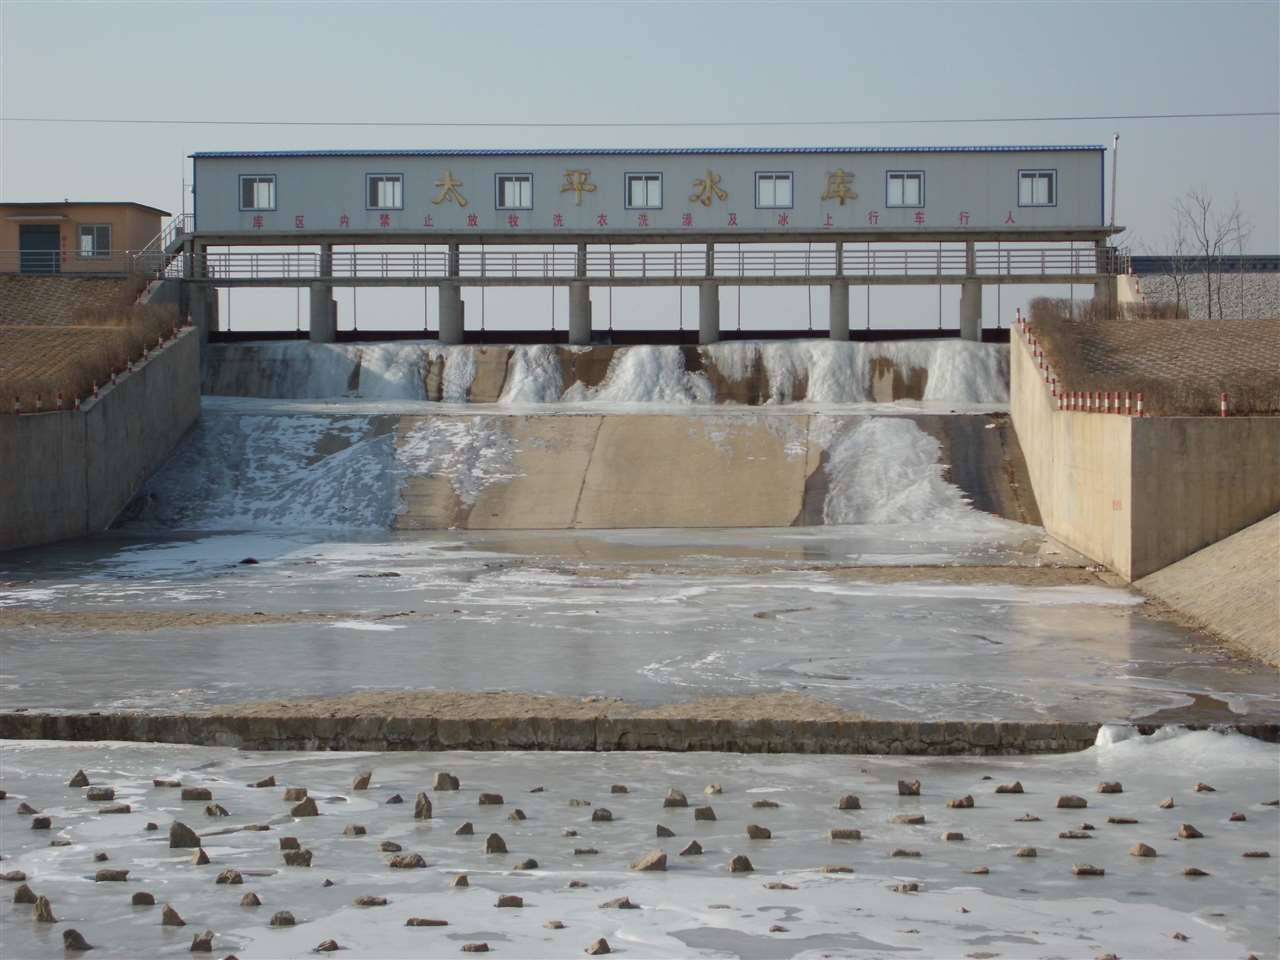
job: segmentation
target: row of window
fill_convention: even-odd
[[[82,257],[105,257],[111,254],[111,225],[107,224],[98,225],[81,225],[79,229],[78,244],[78,255]]]
[[[925,173],[921,171],[888,171],[886,175],[886,207],[923,208],[925,204]],[[758,172],[755,176],[755,204],[757,208],[790,208],[794,205],[793,174],[789,172]],[[1056,170],[1020,170],[1018,176],[1018,206],[1056,206]],[[663,173],[627,173],[625,177],[625,199],[627,209],[660,209],[663,205]],[[533,174],[496,174],[495,179],[495,206],[501,210],[530,210],[533,206]],[[398,210],[404,207],[403,174],[366,174],[366,208],[372,210]],[[240,180],[240,209],[246,211],[268,211],[276,209],[276,175],[241,175]]]

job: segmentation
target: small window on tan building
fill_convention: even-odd
[[[99,224],[97,225],[81,225],[79,231],[78,252],[80,257],[90,258],[95,257],[106,257],[111,255],[111,224]]]

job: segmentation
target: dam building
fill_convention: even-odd
[[[1021,146],[468,150],[354,150],[198,152],[192,155],[194,212],[176,233],[168,270],[188,282],[193,321],[216,331],[216,287],[305,285],[311,289],[310,336],[331,341],[337,333],[334,286],[436,287],[439,292],[439,341],[464,342],[462,286],[561,286],[569,288],[569,343],[591,343],[590,287],[692,285],[699,289],[699,342],[720,339],[720,286],[771,284],[826,285],[830,291],[830,337],[849,339],[849,287],[883,284],[959,284],[962,336],[981,338],[981,286],[994,283],[1087,284],[1113,304],[1115,263],[1105,212],[1105,147]]]

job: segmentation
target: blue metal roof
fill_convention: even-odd
[[[190,154],[195,159],[221,158],[381,157],[479,157],[538,156],[671,156],[694,155],[779,154],[994,153],[1029,152],[1100,152],[1106,149],[1101,145],[989,145],[985,146],[916,146],[882,147],[875,146],[757,147],[619,148],[582,148],[480,149],[340,149],[318,150],[206,151]]]

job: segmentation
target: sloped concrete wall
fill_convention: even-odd
[[[199,342],[194,330],[185,330],[142,365],[79,411],[0,417],[0,551],[80,536],[107,528],[199,415]]]

